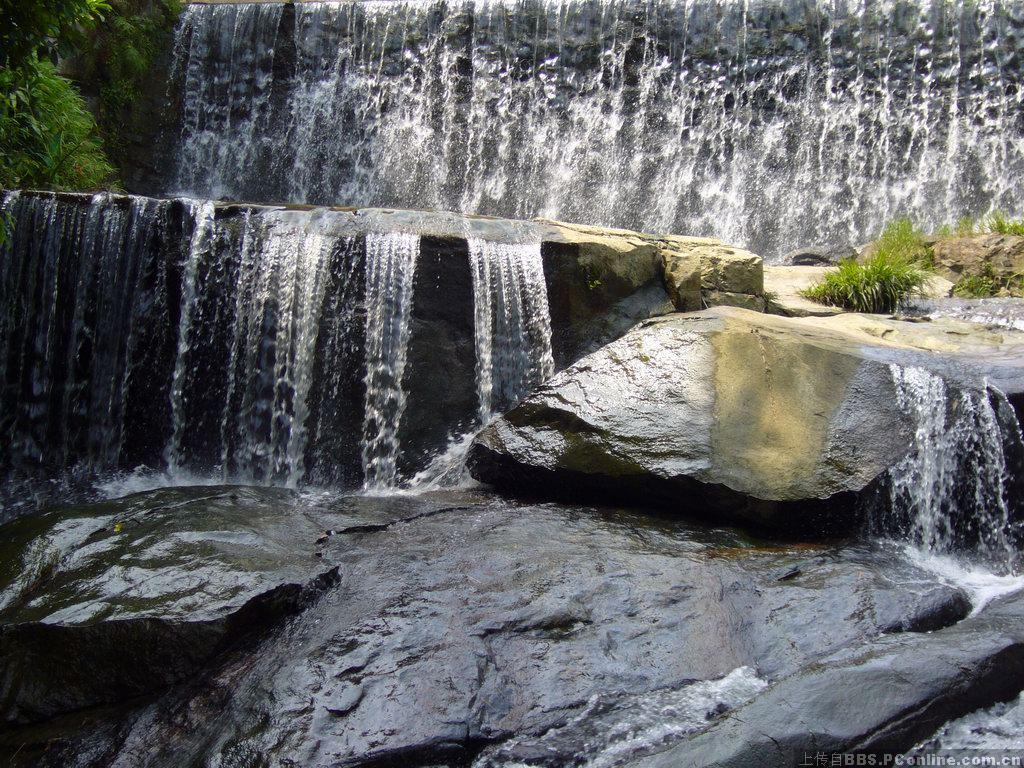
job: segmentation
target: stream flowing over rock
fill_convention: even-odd
[[[897,213],[912,215],[921,226],[934,227],[993,207],[1020,214],[1019,178],[1024,170],[1020,39],[1024,26],[1018,3],[1002,0],[968,4],[921,0],[875,3],[703,0],[585,2],[581,0],[418,1],[194,4],[186,7],[172,59],[172,103],[179,108],[165,140],[175,147],[149,163],[165,168],[156,178],[139,179],[134,191],[254,200],[448,209],[521,218],[540,216],[652,231],[714,236],[777,257],[801,245],[862,243]]]
[[[198,764],[256,765],[256,756],[280,765],[463,765],[492,743],[485,763],[544,754],[543,765],[569,765],[593,730],[661,706],[696,707],[702,718],[631,746],[611,733],[605,743],[625,757],[675,740],[766,690],[768,681],[787,678],[815,660],[874,641],[884,632],[896,637],[952,625],[971,610],[965,591],[939,582],[891,546],[773,545],[752,540],[734,529],[709,530],[610,509],[521,504],[465,493],[416,498],[306,495],[283,489],[218,488],[168,489],[22,519],[7,526],[0,575],[0,690],[5,726],[0,732],[0,755],[13,766],[176,766]]]
[[[1020,405],[1024,387],[1024,336],[1013,332],[965,335],[961,327],[936,328],[850,315],[831,318],[784,319],[729,307],[647,321],[624,337],[567,368],[479,434],[468,458],[474,477],[515,492],[557,497],[637,499],[716,522],[742,520],[774,530],[840,532],[858,524],[887,474],[913,449],[948,468],[907,469],[903,493],[920,494],[920,483],[929,483],[935,499],[924,503],[936,518],[949,519],[952,485],[960,485],[962,497],[972,497],[964,478],[975,484],[974,505],[959,510],[965,517],[994,514],[1001,530],[1020,512],[1010,508],[1006,454],[1020,455],[1020,429],[1008,395]],[[938,440],[962,440],[937,457]],[[1012,553],[1015,544],[994,541],[985,546]],[[942,358],[924,351],[942,346],[948,351]],[[976,465],[957,465],[974,457]]]

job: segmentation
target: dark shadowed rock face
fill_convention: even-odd
[[[984,387],[983,380],[998,381],[1011,395],[1023,389],[1021,359],[1024,337],[1011,331],[993,334],[978,328],[921,328],[916,324],[857,316],[787,319],[727,307],[652,320],[560,373],[479,435],[468,458],[475,478],[513,492],[560,498],[617,498],[715,520],[742,520],[778,531],[839,533],[854,526],[890,467],[908,452],[916,423],[899,404],[891,366],[921,366],[948,378],[951,387]]]
[[[943,586],[892,553],[867,546],[768,546],[730,529],[711,532],[653,518],[602,509],[523,505],[466,494],[427,498],[313,497],[276,491],[206,488],[155,492],[6,526],[0,679],[7,726],[0,735],[0,756],[16,765],[86,766],[287,765],[461,764],[487,744],[537,738],[578,718],[596,703],[613,714],[745,667],[755,692],[825,656],[890,633],[939,628],[964,617],[969,607],[963,592]],[[15,577],[38,552],[50,551],[49,564],[29,580]]]
[[[337,570],[314,556],[313,546],[300,546],[318,535],[316,525],[296,511],[291,492],[221,487],[161,491],[111,504],[84,506],[6,525],[0,561],[0,665],[0,698],[4,723],[35,721],[66,711],[147,693],[191,675],[207,659],[234,641],[298,609],[309,594],[335,581]]]

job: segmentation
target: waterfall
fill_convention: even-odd
[[[311,216],[304,212],[288,211],[265,216],[257,223],[250,214],[243,227],[229,368],[227,402],[221,427],[223,436],[222,466],[266,482],[277,481],[295,487],[306,475],[305,454],[308,442],[309,395],[313,384],[315,356],[328,277],[326,273],[334,250],[351,253],[354,237],[331,232],[329,213],[319,212]],[[273,306],[278,314],[277,326],[269,330],[264,320]],[[272,361],[265,356],[267,334],[272,334],[274,354]]]
[[[405,371],[410,330],[409,323],[412,304],[413,281],[420,243],[418,235],[399,234],[369,234],[366,238],[366,335],[366,402],[362,459],[365,489],[376,490],[396,487],[398,479],[396,462],[399,450],[398,430],[406,404],[406,397],[402,382]]]
[[[910,418],[914,428],[911,452],[891,470],[891,504],[895,513],[904,517],[912,542],[928,553],[952,554],[973,550],[983,561],[1000,572],[1013,573],[1019,568],[1017,547],[1022,527],[1018,511],[1013,508],[1009,488],[1012,478],[1008,466],[1008,452],[1018,454],[1024,444],[1014,410],[998,389],[951,389],[942,378],[922,368],[891,366],[899,409]]]
[[[839,0],[740,2],[733,0],[373,0],[366,2],[189,4],[179,27],[174,70],[182,106],[175,173],[169,184],[186,194],[206,197],[442,209],[524,218],[538,215],[588,223],[720,237],[770,257],[798,246],[864,242],[894,215],[907,214],[927,229],[995,207],[1022,214],[1018,181],[1024,171],[1024,93],[1017,48],[1024,24],[1016,3],[1004,0],[969,3],[923,0],[850,3]]]
[[[417,232],[385,230],[385,214],[227,205],[192,199],[158,200],[138,197],[3,193],[0,208],[12,229],[0,248],[0,431],[10,449],[0,458],[4,509],[39,489],[63,499],[115,473],[139,469],[162,484],[219,481],[289,486],[363,487],[373,491],[432,482],[461,463],[468,439],[424,469],[454,433],[510,407],[554,372],[550,320],[540,243],[502,244],[467,235],[469,263],[438,274],[466,275],[466,293],[453,301],[473,301],[472,343],[475,355],[476,412],[452,413],[411,435],[404,449],[403,421],[420,372],[407,364],[416,343],[421,360],[434,341],[413,339],[415,295],[422,291],[427,308],[450,289],[435,279],[413,291],[423,241]],[[435,239],[427,246],[431,261],[465,257],[450,239]],[[438,407],[420,393],[411,405],[416,414]],[[470,394],[473,382],[454,383]]]
[[[467,239],[473,286],[474,321],[475,377],[478,404],[476,424],[467,433],[454,436],[446,447],[422,470],[410,479],[409,487],[425,490],[471,482],[464,466],[475,433],[497,415],[512,408],[534,388],[554,374],[550,316],[540,243],[498,243],[469,235]]]
[[[179,474],[185,462],[183,440],[185,421],[184,411],[186,404],[184,389],[185,379],[188,374],[187,354],[191,345],[200,341],[193,338],[193,322],[199,266],[202,255],[208,251],[213,233],[215,208],[212,201],[207,201],[193,208],[195,227],[189,248],[184,278],[175,368],[171,388],[171,420],[173,432],[165,453],[165,458],[169,472],[173,475]]]
[[[525,244],[503,244],[470,237],[469,245],[474,291],[475,343],[477,360],[476,373],[480,424],[486,424],[496,414],[512,407],[534,387],[554,374],[549,310],[539,243]]]
[[[6,192],[1,206],[11,228],[0,251],[0,430],[6,447],[0,465],[7,478],[39,477],[45,468],[56,466],[73,473],[103,468],[147,441],[138,433],[161,418],[159,413],[141,413],[137,397],[151,384],[145,377],[156,355],[167,323],[169,264],[161,258],[157,244],[169,237],[165,219],[170,203],[139,198],[119,199],[97,194],[86,206],[53,196],[40,199]],[[7,481],[3,495],[14,506],[31,500]]]

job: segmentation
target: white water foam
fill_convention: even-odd
[[[891,470],[891,507],[898,513],[905,513],[909,521],[908,536],[924,554],[959,558],[965,562],[981,564],[1002,574],[1015,575],[1020,563],[1016,544],[1020,525],[1013,519],[1010,472],[1007,463],[1006,446],[1021,447],[1021,433],[1012,409],[1000,392],[982,385],[980,389],[950,388],[942,377],[918,367],[890,366],[899,407],[911,419],[915,429],[908,455]],[[974,570],[974,565],[964,565],[964,573]]]
[[[922,0],[895,2],[684,0],[395,0],[387,2],[296,2],[293,25],[283,3],[187,4],[179,28],[175,67],[183,101],[176,183],[182,192],[200,196],[466,211],[520,218],[542,216],[595,224],[716,236],[768,256],[815,242],[863,242],[895,215],[909,215],[928,228],[994,208],[1020,213],[1019,180],[1024,163],[1019,117],[1024,98],[1018,67],[1009,65],[1022,31],[1016,0],[959,3]]]
[[[1024,692],[1018,698],[1012,701],[997,704],[990,708],[978,710],[959,719],[949,722],[937,731],[933,736],[910,751],[911,755],[927,754],[939,750],[975,750],[974,758],[982,757],[976,751],[995,750],[1024,750]],[[989,763],[972,762],[971,764],[1000,764],[995,762]]]
[[[769,683],[760,678],[751,667],[739,667],[720,679],[697,682],[674,689],[657,690],[618,699],[602,694],[591,697],[585,709],[566,724],[537,738],[542,744],[546,738],[564,738],[582,737],[582,742],[574,755],[566,758],[566,764],[584,768],[613,768],[627,764],[635,758],[704,728],[716,717],[749,702],[768,687]],[[522,739],[513,739],[509,744],[483,755],[473,764],[473,768],[516,768],[523,764],[502,756],[509,747],[513,750]]]
[[[972,605],[971,616],[976,615],[987,605],[998,598],[1024,589],[1024,575],[1002,575],[995,573],[985,565],[973,563],[958,555],[928,552],[913,544],[905,543],[900,546],[909,562],[934,575],[944,584],[962,589],[967,593]]]

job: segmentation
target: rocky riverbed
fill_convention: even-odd
[[[1003,597],[969,618],[978,596],[914,563],[898,544],[861,536],[840,542],[770,543],[728,526],[717,529],[611,508],[509,502],[477,490],[384,498],[217,486],[158,490],[17,521],[4,528],[0,678],[4,718],[0,748],[5,764],[30,766],[374,765],[680,765],[683,755],[708,755],[707,764],[745,764],[773,740],[785,751],[809,745],[910,747],[949,720],[1012,697],[1024,686],[1024,602]],[[762,712],[751,732],[741,712]]]

